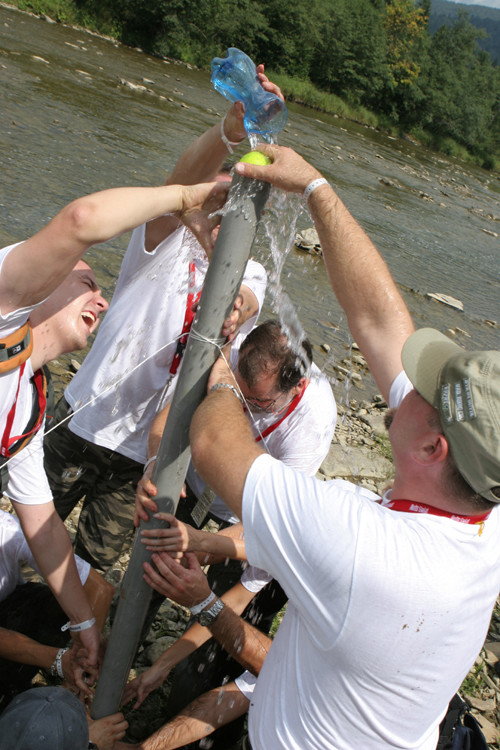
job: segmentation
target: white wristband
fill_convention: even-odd
[[[325,178],[318,178],[309,183],[305,189],[303,195],[304,200],[307,201],[310,196],[315,189],[320,186],[329,183]]]
[[[235,386],[231,384],[223,382],[219,382],[221,383],[217,383],[211,388],[209,394],[216,390],[221,389],[227,389],[233,392],[243,405],[243,400],[241,395]]]
[[[211,591],[208,597],[200,603],[191,607],[190,608],[191,614],[195,616],[198,614],[210,604],[212,604],[217,597],[215,593]]]
[[[68,621],[66,624],[61,627],[61,631],[65,631],[69,629],[71,633],[72,632],[80,632],[89,629],[95,625],[96,621],[95,617],[91,617],[93,618],[87,620],[80,623],[72,624]]]
[[[156,455],[147,459],[147,460],[144,465],[143,472],[144,474],[150,465],[150,464],[157,460],[157,455]]]
[[[221,122],[220,129],[220,136],[222,141],[231,155],[234,151],[232,146],[237,146],[243,141],[235,142],[231,142],[226,136],[224,132],[224,126],[227,114],[226,114]]]

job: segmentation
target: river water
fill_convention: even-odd
[[[80,195],[113,186],[160,184],[184,148],[226,110],[226,101],[212,89],[208,73],[156,58],[85,32],[50,23],[0,5],[0,145],[2,156],[0,246],[23,239],[38,229],[67,202]],[[405,296],[417,325],[460,329],[456,340],[469,347],[500,348],[499,328],[487,322],[500,320],[500,239],[500,195],[500,177],[435,154],[405,140],[388,137],[367,128],[291,104],[288,125],[280,137],[280,144],[292,146],[322,171],[381,250]],[[292,249],[284,267],[282,282],[315,349],[315,357],[321,366],[326,361],[320,345],[327,342],[339,356],[350,342],[343,314],[331,292],[321,259]],[[107,296],[112,293],[128,237],[123,237],[93,249],[87,255]],[[425,297],[428,292],[445,293],[464,302],[463,313]],[[260,231],[255,256],[270,268],[271,262],[265,234]],[[299,218],[299,229],[312,225],[306,213]]]

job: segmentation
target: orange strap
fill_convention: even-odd
[[[33,348],[33,339],[31,325],[28,320],[22,327],[3,339],[0,339],[0,375],[10,372],[23,364],[31,355]]]

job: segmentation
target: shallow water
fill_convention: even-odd
[[[4,245],[27,237],[48,220],[64,203],[81,194],[117,185],[153,184],[162,182],[183,149],[226,110],[226,101],[212,90],[208,73],[163,61],[90,34],[49,23],[0,6],[0,138],[2,160],[0,244]],[[470,333],[470,338],[459,334],[456,340],[469,346],[499,348],[499,330],[483,321],[500,319],[500,240],[482,230],[500,233],[500,178],[440,156],[402,140],[392,139],[363,126],[347,122],[291,104],[288,124],[279,142],[294,147],[321,170],[381,250],[402,290],[418,326],[457,327]],[[321,259],[293,249],[287,257],[279,279],[315,349],[315,357],[321,366],[327,357],[318,346],[327,342],[339,356],[350,343],[344,317],[330,289]],[[89,258],[108,297],[112,292],[127,240],[127,236],[90,250]],[[427,292],[442,292],[463,301],[464,313],[425,298]],[[268,242],[261,227],[254,255],[271,270]],[[305,214],[299,218],[299,229],[312,224]],[[273,312],[270,294],[265,313]]]

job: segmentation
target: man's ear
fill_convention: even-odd
[[[299,394],[302,392],[309,382],[309,379],[305,377],[302,377],[299,381],[297,385],[293,388],[294,395]]]
[[[446,460],[449,450],[449,446],[448,442],[443,434],[435,432],[431,432],[426,435],[422,442],[420,447],[416,452],[416,460],[423,464],[437,463]]]

